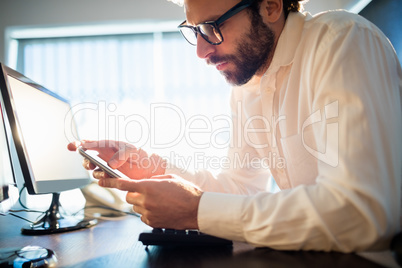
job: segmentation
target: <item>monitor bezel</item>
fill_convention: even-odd
[[[10,166],[9,167],[11,170],[13,184],[12,184],[4,178],[0,179],[0,203],[4,201],[9,199],[9,187],[16,184],[15,181],[15,176],[14,171],[12,167],[11,160],[11,156],[10,151],[9,144],[6,137],[6,124],[2,109],[3,105],[0,100],[0,115],[1,123],[3,126],[5,142],[7,149],[8,161]]]
[[[1,118],[3,126],[4,134],[6,141],[5,141],[9,158],[9,162],[11,170],[13,183],[12,185],[15,186],[17,184],[15,171],[14,169],[14,165],[12,157],[11,145],[9,135],[10,135],[8,132],[9,118],[6,114],[6,106],[4,102],[4,97],[1,88],[7,88],[7,80],[2,78],[6,76],[4,76],[4,73],[3,68],[7,67],[1,63],[0,64],[0,70],[1,74],[0,85],[0,110]],[[10,184],[6,184],[0,186],[5,187],[8,189],[3,189],[3,191],[7,191],[8,192]]]

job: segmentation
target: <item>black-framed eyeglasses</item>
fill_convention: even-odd
[[[238,13],[251,5],[255,0],[243,0],[234,6],[225,13],[215,21],[209,21],[199,24],[195,26],[186,25],[186,20],[178,26],[184,38],[192,45],[197,45],[197,37],[199,33],[208,43],[214,45],[218,45],[222,43],[224,39],[220,30],[218,26],[225,21]]]

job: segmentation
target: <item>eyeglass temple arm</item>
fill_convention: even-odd
[[[231,17],[238,13],[244,9],[250,6],[255,0],[244,0],[239,3],[226,12],[226,13],[216,20],[216,24],[218,25],[230,17]]]
[[[228,18],[238,13],[244,9],[250,6],[255,0],[243,0],[229,10],[214,22],[218,25],[224,21]],[[186,21],[185,19],[178,27],[178,28],[185,27],[193,28],[186,25],[185,26]]]

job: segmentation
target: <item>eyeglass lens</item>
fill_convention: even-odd
[[[184,27],[180,29],[187,41],[194,45],[198,44],[197,43],[197,34],[200,33],[202,37],[206,40],[211,43],[218,43],[222,42],[222,38],[218,30],[211,24],[199,24],[196,29],[188,28],[189,27]]]
[[[199,26],[199,29],[204,38],[205,38],[212,43],[220,43],[222,40],[221,36],[216,27],[210,24],[203,24]]]

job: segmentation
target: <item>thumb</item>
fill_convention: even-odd
[[[67,149],[70,151],[76,151],[78,147],[79,147],[81,143],[79,141],[76,141],[72,142],[67,145]]]
[[[130,163],[135,164],[139,163],[142,159],[147,157],[148,156],[146,152],[140,148],[137,148],[133,146],[124,146],[124,147],[114,154],[108,162],[108,165],[113,168],[116,169],[120,167],[127,162],[130,161]]]
[[[150,179],[169,179],[173,178],[173,176],[169,174],[165,174],[161,175],[156,175],[151,177]]]

